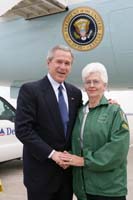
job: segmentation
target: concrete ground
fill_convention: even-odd
[[[23,183],[22,165],[22,161],[16,160],[15,161],[11,161],[3,164],[0,164],[0,177],[2,181],[4,188],[4,192],[0,193],[0,200],[26,200],[26,191],[24,187],[22,181]],[[133,161],[132,157],[133,153],[133,147],[131,147],[129,152],[128,159],[128,193],[127,200],[132,200],[133,198]],[[76,200],[75,196],[73,200]]]

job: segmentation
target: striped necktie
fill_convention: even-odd
[[[66,102],[65,102],[62,90],[63,90],[63,86],[61,84],[58,88],[58,102],[61,116],[64,128],[64,132],[66,137],[67,129],[67,125],[69,120],[67,108]]]

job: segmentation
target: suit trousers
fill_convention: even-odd
[[[66,182],[63,182],[58,190],[59,191],[57,191],[53,193],[47,193],[46,190],[37,192],[31,191],[27,189],[27,192],[28,200],[72,200],[73,198],[73,196],[72,185],[68,185],[68,182],[64,183]]]

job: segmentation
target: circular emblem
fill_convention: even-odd
[[[65,41],[73,48],[80,51],[85,51],[90,50],[98,46],[101,41],[103,37],[104,29],[104,27],[102,19],[98,13],[95,10],[88,7],[78,7],[80,8],[73,9],[66,17],[63,24],[63,33]]]

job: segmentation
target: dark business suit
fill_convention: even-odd
[[[18,97],[15,126],[17,138],[24,144],[23,158],[24,174],[24,183],[28,190],[29,191],[34,194],[34,198],[29,196],[29,200],[40,200],[51,199],[48,197],[51,193],[55,193],[55,199],[71,200],[72,190],[71,184],[72,179],[71,174],[71,169],[69,168],[65,170],[58,166],[53,160],[48,158],[53,149],[59,151],[70,150],[71,146],[71,133],[74,123],[77,112],[82,103],[82,96],[80,90],[69,84],[65,82],[65,86],[67,91],[69,106],[69,122],[67,132],[67,137],[65,138],[63,126],[58,106],[58,103],[53,89],[47,77],[47,76],[37,82],[27,83],[22,86]],[[64,190],[67,196],[56,197],[56,193],[59,189]],[[60,187],[62,183],[66,183],[64,189]]]

